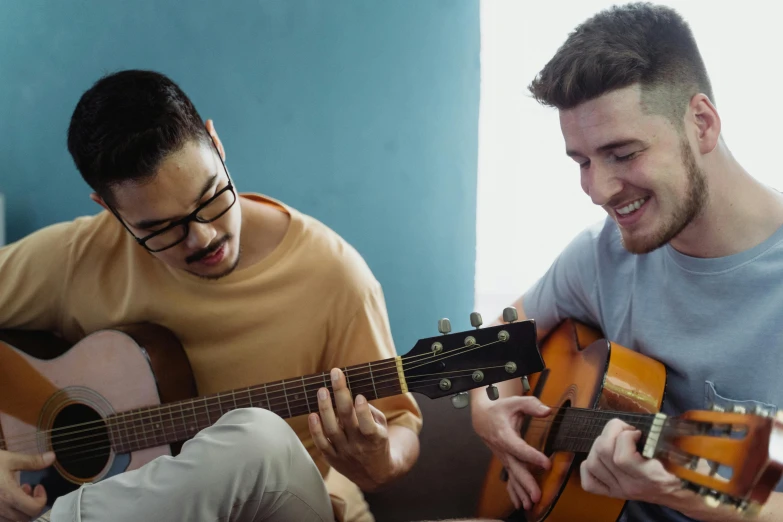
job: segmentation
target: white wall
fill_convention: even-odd
[[[493,318],[544,273],[557,254],[580,229],[606,215],[580,190],[578,165],[565,156],[556,110],[540,107],[529,95],[526,87],[577,25],[612,2],[592,0],[559,0],[555,2],[525,2],[518,0],[481,0],[481,104],[480,108],[477,230],[476,309],[487,318]],[[783,176],[778,159],[779,132],[774,123],[783,120],[783,106],[777,101],[783,78],[779,65],[780,39],[779,18],[769,9],[778,3],[757,1],[727,2],[693,0],[659,2],[676,8],[691,25],[708,69],[723,125],[723,135],[735,156],[752,175],[772,186],[783,189]]]

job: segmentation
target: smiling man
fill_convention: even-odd
[[[101,78],[76,104],[68,133],[68,148],[81,175],[93,190],[92,199],[107,211],[45,228],[0,250],[0,327],[57,331],[72,343],[99,329],[150,321],[170,329],[184,345],[201,395],[332,370],[333,397],[325,387],[318,392],[318,412],[284,421],[269,411],[250,407],[232,411],[184,445],[181,454],[93,484],[57,499],[50,516],[54,522],[76,520],[242,520],[373,521],[361,491],[371,491],[406,474],[418,457],[421,414],[410,393],[369,402],[361,395],[352,397],[343,374],[337,368],[396,356],[381,287],[357,251],[320,222],[280,202],[258,194],[239,194],[225,163],[226,151],[211,120],[204,122],[184,92],[168,78],[155,72],[128,70]],[[0,520],[30,520],[47,502],[44,489],[15,484],[14,470],[37,469],[52,463],[52,455],[28,456],[0,451]]]
[[[783,195],[753,178],[733,156],[721,134],[722,124],[707,73],[691,30],[683,19],[670,8],[643,3],[614,7],[599,13],[576,28],[530,86],[538,102],[557,108],[566,152],[577,163],[584,192],[607,212],[606,220],[581,232],[562,252],[547,272],[515,304],[521,316],[535,319],[542,337],[567,317],[598,327],[607,338],[663,362],[669,371],[663,412],[676,415],[687,410],[740,405],[751,411],[756,404],[774,409],[783,403],[780,370],[783,366]],[[699,496],[680,489],[680,481],[655,460],[644,460],[635,447],[641,433],[619,420],[611,420],[580,467],[582,487],[592,493],[630,500],[622,518],[627,521],[740,520],[744,517],[728,509],[709,509]],[[472,392],[473,427],[509,471],[508,491],[517,508],[528,508],[540,499],[540,490],[529,467],[549,467],[549,460],[520,439],[519,429],[523,415],[546,416],[552,411],[533,397],[521,397],[521,382],[508,382],[501,386],[501,398],[491,403],[482,389]],[[758,520],[783,520],[783,494],[775,492]]]

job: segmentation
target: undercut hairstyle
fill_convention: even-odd
[[[563,110],[568,110],[612,91],[638,84],[641,88],[642,106],[646,112],[666,116],[678,129],[682,127],[685,111],[693,96],[702,93],[715,103],[709,78],[695,39],[689,26],[676,11],[667,7],[644,2],[617,6],[601,11],[577,27],[529,86],[530,92],[539,103]]]
[[[125,70],[101,78],[81,96],[72,115],[67,136],[68,149],[77,168],[88,185],[107,202],[113,202],[111,188],[126,182],[143,182],[151,179],[163,160],[169,155],[182,149],[186,143],[196,139],[211,144],[211,139],[198,112],[191,101],[178,85],[164,75],[153,71]]]

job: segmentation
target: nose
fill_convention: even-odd
[[[189,226],[189,234],[185,241],[188,248],[192,250],[196,250],[206,248],[215,238],[217,236],[217,232],[211,223],[201,223],[193,221]]]
[[[587,172],[583,173],[582,180],[582,187],[585,192],[591,199],[594,204],[602,207],[608,204],[612,198],[621,192],[623,184],[614,174],[611,170],[605,166],[597,165],[596,161]]]

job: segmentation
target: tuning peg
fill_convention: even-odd
[[[499,397],[499,392],[497,387],[493,384],[486,388],[486,392],[489,399],[493,401],[498,399]]]
[[[470,322],[473,327],[478,328],[483,324],[483,322],[481,314],[477,312],[472,312],[470,315]]]
[[[469,402],[469,396],[467,392],[459,392],[451,397],[451,401],[453,406],[457,409],[461,409],[467,406]]]
[[[515,322],[518,318],[518,314],[516,308],[512,307],[506,307],[503,311],[503,320],[508,323]]]
[[[443,318],[438,321],[438,331],[442,334],[447,334],[451,332],[451,326],[450,322],[448,318]]]

